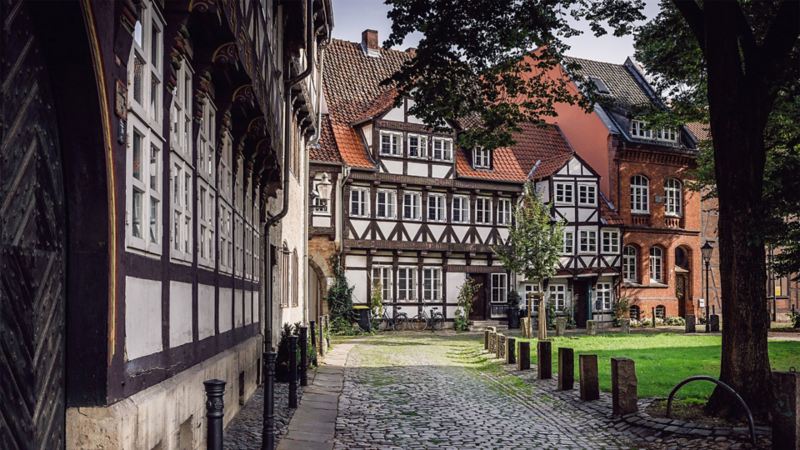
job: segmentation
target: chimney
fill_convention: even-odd
[[[366,53],[370,50],[379,50],[378,31],[370,29],[367,29],[362,32],[362,41],[361,43]]]

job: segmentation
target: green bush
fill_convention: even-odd
[[[685,326],[686,322],[684,318],[682,317],[677,316],[675,317],[669,317],[665,318],[663,323],[666,325],[675,326]]]
[[[355,315],[353,309],[352,294],[354,287],[349,286],[340,259],[339,255],[333,255],[330,260],[331,265],[334,273],[334,281],[328,291],[327,300],[329,307],[329,314],[333,331],[337,329],[336,325],[338,322],[340,330],[343,323],[351,324],[355,319]]]
[[[467,278],[459,289],[459,293],[457,298],[458,302],[458,306],[455,313],[454,324],[455,331],[466,331],[469,326],[469,315],[472,310],[472,304],[474,296],[476,295],[481,286],[482,285],[471,278]]]
[[[789,312],[789,317],[793,327],[796,328],[800,328],[800,313],[793,311]]]

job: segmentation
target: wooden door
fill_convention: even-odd
[[[678,300],[679,314],[682,318],[686,316],[686,302],[687,296],[688,278],[686,274],[676,274],[676,296]]]
[[[589,320],[588,302],[589,298],[588,283],[584,281],[575,281],[573,285],[573,301],[575,316],[576,326],[580,328],[586,328],[586,321]]]
[[[481,285],[481,286],[473,300],[473,305],[472,310],[469,315],[469,320],[486,320],[487,315],[486,311],[488,303],[488,297],[487,293],[489,292],[488,279],[487,274],[469,274],[467,275]]]

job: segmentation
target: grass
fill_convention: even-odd
[[[594,336],[552,337],[553,373],[557,372],[557,356],[558,348],[565,347],[573,348],[575,352],[575,376],[578,380],[578,354],[596,354],[598,358],[600,388],[605,391],[611,391],[610,357],[626,357],[635,360],[638,383],[638,392],[640,397],[666,397],[676,384],[689,376],[698,375],[719,376],[721,340],[719,336],[695,336],[665,333],[653,334],[605,334]],[[800,366],[800,342],[788,341],[769,341],[769,348],[772,370],[787,370],[791,367]],[[713,384],[706,382],[694,382],[682,388],[677,397],[689,402],[704,402],[713,390]],[[531,342],[531,361],[536,364],[536,339],[519,339]]]

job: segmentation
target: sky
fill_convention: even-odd
[[[380,43],[384,41],[390,34],[391,24],[386,15],[390,8],[380,0],[333,0],[334,23],[333,36],[340,39],[356,42],[360,42],[362,30],[370,28],[378,31]],[[572,38],[566,41],[572,48],[567,54],[571,56],[622,64],[628,56],[633,56],[633,36],[617,37],[609,35],[597,38],[589,30],[588,25],[584,22],[577,22],[573,26],[585,32],[580,36]],[[646,5],[644,13],[648,18],[654,17],[658,11],[658,0],[646,0]],[[407,37],[400,49],[404,50],[409,47],[414,47],[419,39],[419,35]]]

